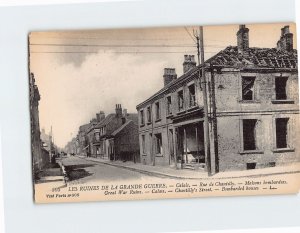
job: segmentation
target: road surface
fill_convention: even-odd
[[[62,158],[62,162],[65,167],[66,172],[69,179],[69,182],[74,184],[79,183],[86,183],[86,182],[99,180],[104,182],[105,181],[121,181],[125,180],[128,181],[133,180],[131,181],[141,180],[145,181],[153,179],[153,176],[148,176],[148,175],[126,169],[118,167],[112,166],[98,162],[88,160],[75,156],[68,157]],[[155,178],[156,181],[161,180],[167,181],[165,178]]]

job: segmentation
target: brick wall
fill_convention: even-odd
[[[216,75],[216,95],[218,134],[218,143],[220,171],[231,170],[242,170],[247,169],[247,163],[256,163],[256,168],[285,164],[297,161],[300,161],[297,143],[296,142],[299,138],[299,115],[298,111],[299,107],[298,92],[298,79],[297,74],[285,73],[242,73],[234,71]],[[242,119],[257,119],[256,139],[258,148],[256,152],[250,153],[243,151]],[[275,139],[276,137],[275,118],[289,118],[288,146],[291,150],[276,151]],[[287,87],[287,91],[288,99],[293,100],[294,102],[278,104],[272,102],[275,98],[275,77],[288,76]],[[254,101],[241,101],[241,80],[242,76],[256,76],[254,91]]]

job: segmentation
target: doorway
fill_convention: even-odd
[[[205,158],[204,139],[204,135],[203,122],[198,123],[190,124],[189,124],[178,127],[178,155],[177,160],[180,164],[181,163],[183,169],[186,166],[193,168],[198,167],[204,167],[205,165]]]

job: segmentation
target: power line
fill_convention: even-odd
[[[58,37],[52,37],[48,36],[43,38],[44,37],[39,36],[34,38],[34,36],[31,38],[37,40],[42,38],[43,39],[58,39],[60,40],[65,39],[63,40],[68,39],[73,40],[71,39],[78,40],[100,40],[117,41],[158,41],[175,40],[179,40],[176,38],[127,38],[129,39],[123,38],[113,38],[89,37],[70,37],[66,36]]]
[[[193,41],[196,43],[196,42],[195,38],[191,35],[187,28],[188,27],[184,27],[186,31]]]
[[[102,53],[143,53],[147,54],[147,53],[151,54],[168,53],[196,53],[196,51],[163,51],[129,51],[123,52],[123,51],[105,52],[105,51]],[[30,53],[76,53],[81,54],[79,53],[85,54],[94,53],[98,53],[99,51],[95,52],[97,51],[30,51]]]
[[[152,45],[148,44],[140,45],[133,45],[115,44],[110,45],[108,44],[51,44],[33,43],[29,45],[32,46],[30,45],[39,46],[61,46],[70,47],[74,46],[89,47],[166,47],[170,48],[175,47],[195,47],[195,45],[170,45],[162,44]]]
[[[35,44],[30,44],[30,46],[48,46],[53,47],[51,46],[64,47],[105,47],[109,48],[112,47],[123,48],[121,47],[128,48],[135,48],[133,47],[139,48],[143,47],[147,48],[147,47],[151,48],[152,47],[171,48],[181,47],[184,48],[193,47],[197,47],[194,45],[164,45],[166,44],[160,45],[119,45],[113,45],[95,44],[49,44],[33,43]],[[212,45],[207,45],[203,47],[216,48],[224,48],[224,46]]]
[[[126,53],[131,54],[186,54],[188,53],[195,54],[198,52],[196,51],[168,51],[170,52],[162,51],[152,51],[154,52],[148,51],[129,51],[127,52],[118,51],[114,52],[101,52],[109,54],[107,53],[128,54]],[[29,53],[36,54],[96,54],[100,52],[93,51],[32,51]],[[207,51],[206,49],[205,54],[215,54],[219,52],[220,51]]]

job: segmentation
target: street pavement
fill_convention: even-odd
[[[276,167],[261,169],[238,171],[233,171],[221,172],[211,177],[205,172],[196,171],[183,169],[184,170],[175,170],[174,168],[170,168],[155,166],[149,166],[140,164],[136,164],[128,162],[124,163],[120,161],[104,161],[99,159],[74,156],[62,158],[62,163],[69,179],[68,183],[74,184],[79,183],[84,183],[92,181],[100,180],[104,182],[107,181],[138,181],[136,180],[151,181],[155,178],[155,181],[181,180],[190,179],[196,180],[217,179],[229,179],[236,178],[234,179],[245,178],[258,178],[271,176],[274,178],[278,177],[279,178],[284,175],[287,177],[300,176],[300,172],[299,170],[300,164],[295,164],[291,167]]]
[[[104,182],[107,181],[120,181],[125,180],[127,181],[140,179],[145,181],[153,179],[153,177],[139,172],[113,166],[93,161],[88,160],[75,156],[69,156],[71,157],[66,157],[62,159],[62,163],[65,168],[67,175],[69,178],[69,182],[74,184],[79,183],[85,183],[91,181],[100,180]],[[164,178],[158,178],[155,180]]]

